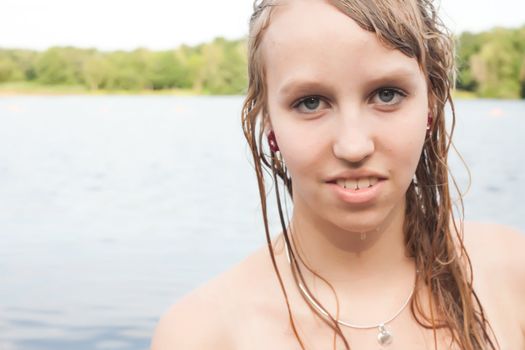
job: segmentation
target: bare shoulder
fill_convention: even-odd
[[[261,277],[256,270],[257,261],[260,260],[261,250],[258,250],[236,265],[212,279],[183,297],[162,316],[155,330],[151,345],[151,350],[169,350],[178,349],[182,350],[203,349],[234,349],[236,324],[234,320],[238,319],[238,314],[243,308],[247,298],[256,297],[249,288],[254,284],[256,278]]]
[[[484,223],[476,223],[470,222],[465,224],[464,229],[464,242],[472,262],[475,276],[476,272],[484,274],[490,282],[501,291],[501,296],[506,290],[511,301],[509,302],[522,310],[516,310],[521,321],[522,328],[525,336],[525,309],[522,302],[525,291],[525,233],[504,225]]]
[[[466,222],[464,226],[464,242],[470,254],[483,261],[492,265],[497,265],[498,268],[504,267],[513,269],[517,268],[516,272],[523,270],[522,274],[525,274],[525,234],[513,228],[502,225],[490,223]]]
[[[161,318],[158,323],[153,336],[151,344],[151,350],[158,350],[179,349],[183,350],[202,349],[229,349],[228,342],[228,330],[222,321],[224,308],[214,295],[213,283],[201,287],[193,291],[185,296],[169,309]]]

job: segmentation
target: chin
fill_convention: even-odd
[[[362,233],[371,233],[378,232],[382,224],[378,223],[371,223],[367,222],[365,223],[355,223],[342,225],[338,225],[339,228],[349,233],[361,234]]]
[[[395,210],[390,210],[388,211],[371,211],[367,213],[361,212],[343,214],[343,215],[336,218],[332,218],[332,222],[341,229],[348,232],[359,233],[371,233],[381,231],[391,225],[395,218]]]

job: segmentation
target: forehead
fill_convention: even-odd
[[[263,61],[268,85],[275,91],[287,81],[303,78],[322,80],[334,86],[343,81],[347,87],[353,83],[393,71],[399,72],[401,70],[407,75],[417,76],[421,74],[417,61],[396,50],[385,47],[377,38],[375,33],[364,30],[351,18],[324,0],[294,0],[281,3],[275,9],[261,45]]]
[[[327,2],[322,0],[290,0],[279,2],[274,9],[271,18],[270,24],[265,33],[262,45],[266,52],[282,48],[303,48],[315,44],[326,43],[327,36],[341,42],[346,38],[352,37],[350,41],[365,44],[373,33],[364,31],[349,17]]]

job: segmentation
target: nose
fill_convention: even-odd
[[[335,138],[333,144],[333,153],[338,158],[353,163],[361,163],[372,155],[376,147],[371,133],[371,129],[365,119],[366,118],[356,117],[343,117],[339,118],[339,122],[336,126]]]

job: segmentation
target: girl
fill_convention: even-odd
[[[446,131],[444,109],[448,101],[454,115],[454,107],[450,94],[454,79],[453,41],[442,25],[430,0],[265,0],[255,6],[250,22],[249,49],[249,85],[243,112],[243,129],[253,154],[268,244],[227,272],[183,298],[161,319],[152,343],[152,349],[446,349],[525,349],[525,236],[504,227],[463,222],[461,216],[454,219],[447,162],[450,138]],[[272,241],[268,228],[264,166],[272,173],[283,231]],[[282,213],[287,194],[294,202],[290,219]]]

